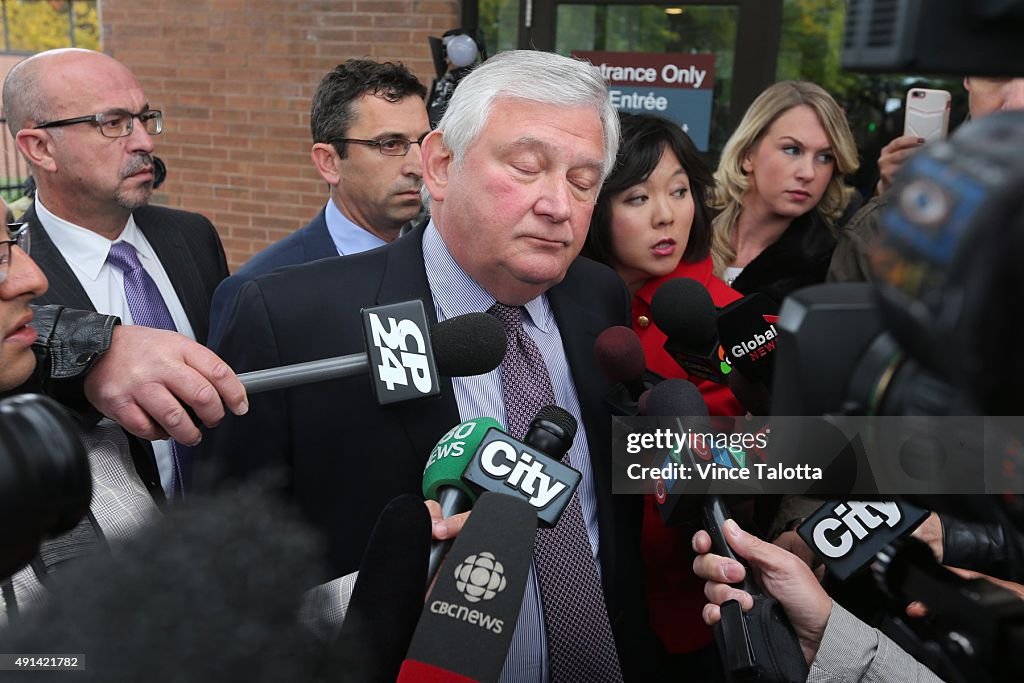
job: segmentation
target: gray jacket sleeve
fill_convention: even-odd
[[[885,683],[896,681],[911,683],[943,683],[941,679],[913,658],[882,633],[859,620],[839,605],[833,601],[831,614],[816,656],[811,665],[807,683],[851,683],[858,681]]]

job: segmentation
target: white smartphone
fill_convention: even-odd
[[[951,97],[949,91],[920,88],[913,88],[908,91],[906,99],[904,135],[910,135],[930,141],[934,139],[944,139],[948,132]]]

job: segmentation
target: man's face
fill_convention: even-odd
[[[420,145],[412,144],[406,156],[384,156],[377,147],[351,143],[345,143],[346,158],[338,160],[339,180],[334,197],[339,209],[353,222],[382,238],[393,239],[404,224],[417,216],[421,208],[422,160]],[[392,103],[379,96],[367,94],[354,103],[355,119],[346,136],[353,139],[378,140],[397,137],[415,141],[430,131],[425,105],[419,97],[411,96]]]
[[[462,268],[500,302],[520,306],[561,281],[583,245],[601,183],[604,149],[602,123],[593,107],[568,107],[536,103],[512,98],[498,98],[494,103],[487,123],[459,166],[455,166],[439,134],[433,134],[425,143],[425,178],[434,201],[434,221],[449,251]]]
[[[0,284],[0,360],[0,391],[12,390],[26,381],[35,368],[36,360],[31,347],[36,338],[36,331],[31,327],[32,313],[28,303],[47,291],[46,278],[27,253],[16,247],[12,247],[6,278]],[[5,245],[0,250],[0,255],[7,254]]]
[[[964,79],[964,86],[969,94],[969,107],[972,118],[980,118],[999,111],[1014,110],[1024,110],[1024,78],[996,78],[969,76]]]
[[[154,177],[152,162],[153,140],[139,121],[135,119],[132,133],[124,138],[105,138],[94,125],[88,123],[76,124],[50,130],[53,157],[58,171],[53,176],[52,191],[61,195],[60,204],[71,204],[77,214],[88,216],[93,212],[129,211],[147,204],[152,194]],[[118,110],[135,115],[150,107],[138,82],[127,68],[102,55],[80,54],[67,57],[45,74],[44,83],[52,109],[47,113],[47,120],[56,120]],[[43,202],[54,201],[43,196]]]

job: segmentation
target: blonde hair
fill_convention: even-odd
[[[774,84],[762,92],[748,108],[736,130],[725,144],[715,177],[717,186],[711,204],[720,211],[713,222],[712,254],[715,274],[721,277],[726,267],[735,261],[736,254],[732,244],[733,234],[742,210],[743,197],[749,189],[748,178],[742,168],[743,161],[761,140],[775,120],[792,108],[803,105],[808,106],[815,112],[825,131],[836,159],[835,171],[819,203],[812,209],[827,219],[834,219],[841,215],[853,191],[843,183],[843,176],[855,172],[859,164],[855,143],[844,113],[836,101],[818,85],[803,81],[783,81]]]

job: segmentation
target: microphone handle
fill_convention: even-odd
[[[250,394],[357,375],[365,372],[368,365],[367,353],[360,353],[343,356],[242,373],[237,376],[249,395]]]
[[[445,486],[440,488],[438,495],[438,501],[441,507],[441,514],[443,520],[471,509],[472,502],[462,490],[454,487]],[[428,587],[436,575],[443,560],[454,542],[454,538],[441,541],[432,541],[428,561],[427,583]]]

